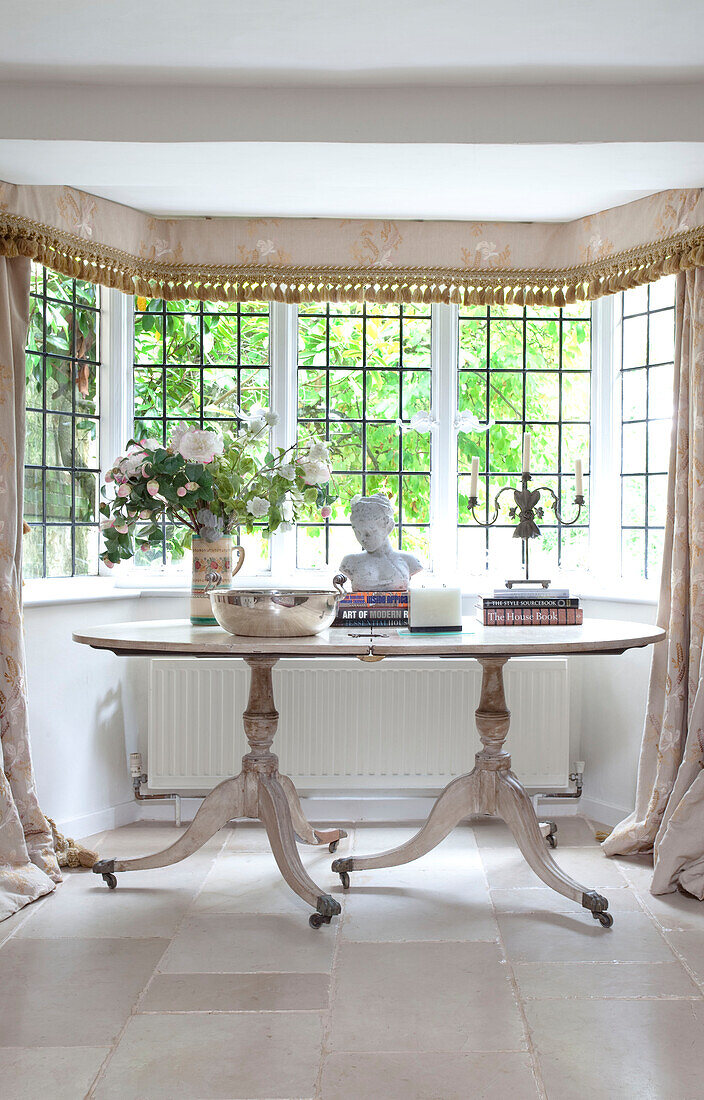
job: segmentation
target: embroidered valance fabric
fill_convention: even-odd
[[[310,301],[451,302],[466,306],[478,304],[561,304],[596,298],[704,264],[704,190],[671,190],[568,223],[484,223],[421,221],[241,218],[159,218],[68,187],[33,187],[0,183],[0,255],[31,257],[60,272],[132,294],[169,299]]]

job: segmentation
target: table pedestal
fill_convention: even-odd
[[[117,885],[116,872],[157,868],[175,864],[198,850],[225,824],[236,818],[259,819],[264,825],[279,869],[290,888],[317,911],[309,918],[313,928],[327,922],[342,909],[339,902],[321,890],[308,875],[301,861],[296,842],[296,835],[305,843],[315,845],[328,844],[332,853],[347,834],[342,829],[315,830],[305,818],[293,780],[278,773],[278,757],[270,751],[277,728],[279,716],[274,706],[272,670],[278,658],[244,658],[251,671],[249,701],[243,717],[245,731],[251,751],[243,757],[241,774],[222,782],[207,795],[187,830],[168,848],[152,855],[127,860],[107,859],[97,862],[92,869],[114,889]]]
[[[401,846],[375,856],[342,858],[333,862],[332,869],[340,874],[343,887],[349,888],[349,872],[402,865],[411,862],[432,850],[464,819],[473,815],[495,815],[501,817],[509,827],[524,857],[540,879],[557,892],[579,903],[607,928],[613,923],[606,898],[576,882],[562,871],[546,847],[536,814],[528,794],[510,769],[511,759],[503,747],[509,729],[510,715],[506,705],[502,670],[508,659],[503,657],[479,657],[483,672],[480,702],[475,714],[476,723],[484,749],[476,754],[474,771],[452,781],[439,796],[425,824],[415,836]]]

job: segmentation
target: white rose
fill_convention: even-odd
[[[296,474],[294,465],[289,463],[281,467],[278,472],[283,477],[292,483],[295,479]]]
[[[256,518],[260,518],[266,515],[269,509],[269,502],[263,498],[254,496],[247,506],[247,512]]]
[[[254,437],[258,436],[268,428],[264,417],[251,417],[248,422],[248,430]]]
[[[271,427],[275,426],[279,421],[279,415],[275,412],[269,409],[264,412],[264,418],[267,424]]]
[[[186,433],[192,430],[187,424],[178,424],[173,429],[170,438],[170,446],[175,451],[179,451],[181,442]]]
[[[306,459],[300,463],[303,470],[305,484],[312,485],[322,484],[330,480],[330,471],[328,467],[324,462],[318,461],[312,461]]]
[[[293,504],[291,500],[285,499],[281,506],[281,513],[285,523],[290,523],[293,519]]]
[[[210,463],[216,455],[222,454],[224,447],[223,438],[214,431],[194,429],[183,434],[178,447],[179,453],[188,461],[206,464]]]
[[[329,463],[329,452],[327,444],[324,442],[317,442],[310,447],[308,454],[308,458],[315,462]]]

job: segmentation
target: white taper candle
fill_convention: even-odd
[[[470,497],[478,497],[478,485],[479,463],[478,457],[473,457],[471,464],[470,493]]]
[[[575,494],[578,496],[583,495],[583,473],[582,460],[578,459],[575,462]]]
[[[523,438],[522,465],[522,469],[524,474],[530,473],[531,441],[531,437],[529,433],[524,433]]]

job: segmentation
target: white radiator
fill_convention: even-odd
[[[273,671],[276,705],[281,717],[274,748],[280,758],[280,769],[292,777],[301,791],[346,792],[376,790],[437,790],[454,776],[470,770],[480,744],[472,716],[479,697],[481,670],[475,661],[444,659],[417,659],[361,665],[356,659],[325,660],[281,660]],[[148,754],[150,788],[207,791],[224,778],[239,772],[242,755],[247,749],[241,718],[248,697],[248,670],[242,661],[227,659],[168,658],[151,660]],[[526,786],[543,789],[567,785],[569,766],[569,704],[567,660],[558,658],[512,660],[506,670],[506,695],[512,718],[507,747],[512,754],[514,770]]]

